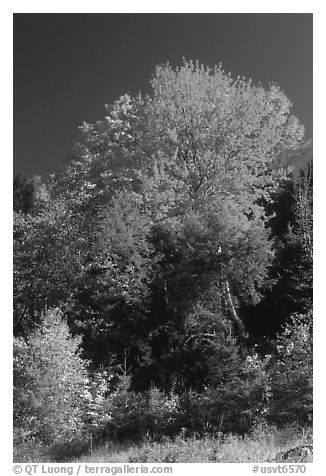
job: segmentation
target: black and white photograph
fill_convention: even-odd
[[[304,473],[313,459],[313,13],[24,13],[12,12],[13,30],[13,450],[14,473],[27,474],[33,463],[54,465],[47,472],[73,474],[67,468],[100,468],[122,467],[121,472],[159,472],[173,475],[174,463],[251,463],[248,472],[258,474],[282,464]]]

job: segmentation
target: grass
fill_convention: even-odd
[[[90,463],[221,463],[254,463],[273,462],[278,453],[300,445],[312,442],[312,434],[294,427],[280,430],[270,426],[262,426],[257,428],[249,435],[242,437],[230,434],[226,435],[198,437],[194,436],[186,438],[180,435],[174,438],[163,438],[158,442],[149,437],[140,443],[108,441],[92,451],[84,443],[75,442],[69,446],[57,447],[42,447],[31,442],[25,445],[20,445],[14,453],[14,462],[69,462]]]
[[[108,442],[88,455],[80,458],[74,462],[93,463],[182,463],[238,463],[261,462],[272,462],[279,452],[304,444],[312,440],[307,435],[292,428],[280,431],[273,428],[258,428],[250,435],[242,437],[235,435],[229,435],[217,437],[209,436],[201,438],[191,437],[186,439],[180,436],[173,439],[168,439],[158,442],[147,440],[138,445],[130,443],[120,444]]]

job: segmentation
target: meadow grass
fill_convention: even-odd
[[[194,436],[187,438],[179,436],[172,439],[166,438],[160,441],[155,441],[148,439],[139,444],[131,443],[118,444],[113,442],[107,442],[102,446],[96,449],[90,454],[83,456],[75,461],[87,463],[151,463],[155,462],[168,463],[231,463],[266,462],[272,462],[279,452],[304,444],[311,440],[311,436],[294,428],[289,428],[285,430],[278,430],[271,427],[266,428],[258,428],[250,435],[242,437],[235,435],[208,436],[200,438]]]
[[[120,442],[112,440],[107,441],[91,450],[89,443],[84,441],[80,442],[74,442],[68,445],[46,447],[30,442],[23,445],[19,445],[14,448],[14,462],[68,462],[95,463],[226,463],[273,462],[277,454],[291,448],[312,442],[312,432],[295,427],[290,427],[281,430],[271,426],[261,426],[254,429],[249,435],[241,436],[231,434],[199,437],[195,435],[187,437],[180,435],[173,438],[162,437],[159,441],[151,437],[147,437],[141,442],[124,441]]]

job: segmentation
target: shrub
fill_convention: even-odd
[[[84,423],[88,437],[97,440],[107,436],[107,427],[112,418],[111,400],[107,397],[112,393],[112,381],[114,374],[107,370],[101,368],[90,374],[87,387],[85,390],[84,398],[85,402],[84,411]]]
[[[231,432],[241,434],[247,433],[256,422],[263,419],[268,408],[271,392],[267,368],[270,358],[261,359],[255,354],[247,356],[245,360],[241,360],[232,349],[227,350],[225,346],[218,343],[219,349],[223,349],[224,360],[218,358],[222,353],[217,353],[211,360],[211,384],[200,393],[193,391],[185,392],[180,398],[180,418],[182,422],[182,426],[193,432],[201,434],[210,433],[224,433]],[[213,367],[213,362],[215,366],[215,373]]]
[[[127,375],[120,376],[114,388],[110,388],[110,381],[114,375],[107,377],[98,374],[90,382],[90,389],[86,410],[88,431],[97,439],[117,438],[122,439],[141,439],[145,434],[157,438],[166,435],[177,434],[180,430],[179,413],[179,397],[172,392],[168,395],[153,385],[149,391],[144,393],[132,391],[130,388],[131,384],[131,377]]]
[[[208,374],[208,384],[201,394],[190,393],[183,399],[185,418],[187,422],[187,413],[191,413],[190,424],[195,431],[233,432],[243,434],[249,431],[254,422],[261,418],[268,407],[271,392],[268,372],[269,356],[262,359],[253,351],[245,359],[241,356],[239,344],[233,336],[223,332],[218,332],[214,338],[210,338],[208,350],[210,354],[207,360]]]
[[[153,385],[147,393],[148,403],[146,417],[146,431],[151,434],[164,435],[172,435],[177,433],[180,431],[179,412],[179,397],[172,390],[168,396],[163,391]]]
[[[135,392],[130,390],[130,386],[131,376],[124,375],[119,380],[116,390],[109,397],[106,403],[107,406],[110,410],[110,418],[107,423],[106,428],[108,435],[121,438],[138,439],[145,433],[145,415],[147,407],[146,397],[144,394]]]
[[[279,335],[275,342],[277,357],[270,370],[271,383],[273,396],[270,409],[268,416],[269,420],[279,425],[283,425],[291,423],[297,423],[304,426],[312,423],[312,380],[313,376],[312,357],[312,313],[310,312],[303,315],[297,314],[293,316],[291,321],[285,328],[282,334]]]
[[[14,339],[14,424],[23,439],[30,438],[35,438],[46,444],[72,440],[80,435],[83,429],[84,394],[88,384],[86,363],[80,356],[80,339],[71,337],[68,326],[62,319],[58,310],[51,310],[45,314],[42,324],[25,340],[21,338]]]

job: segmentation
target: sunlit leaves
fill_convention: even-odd
[[[82,430],[83,414],[83,400],[82,396],[88,384],[87,365],[80,357],[79,343],[80,339],[71,337],[66,323],[61,320],[60,313],[56,311],[48,311],[45,316],[41,326],[32,333],[27,341],[18,337],[14,341],[14,397],[15,425],[26,431],[26,435],[34,437],[48,443],[59,441],[68,441],[79,435]]]

